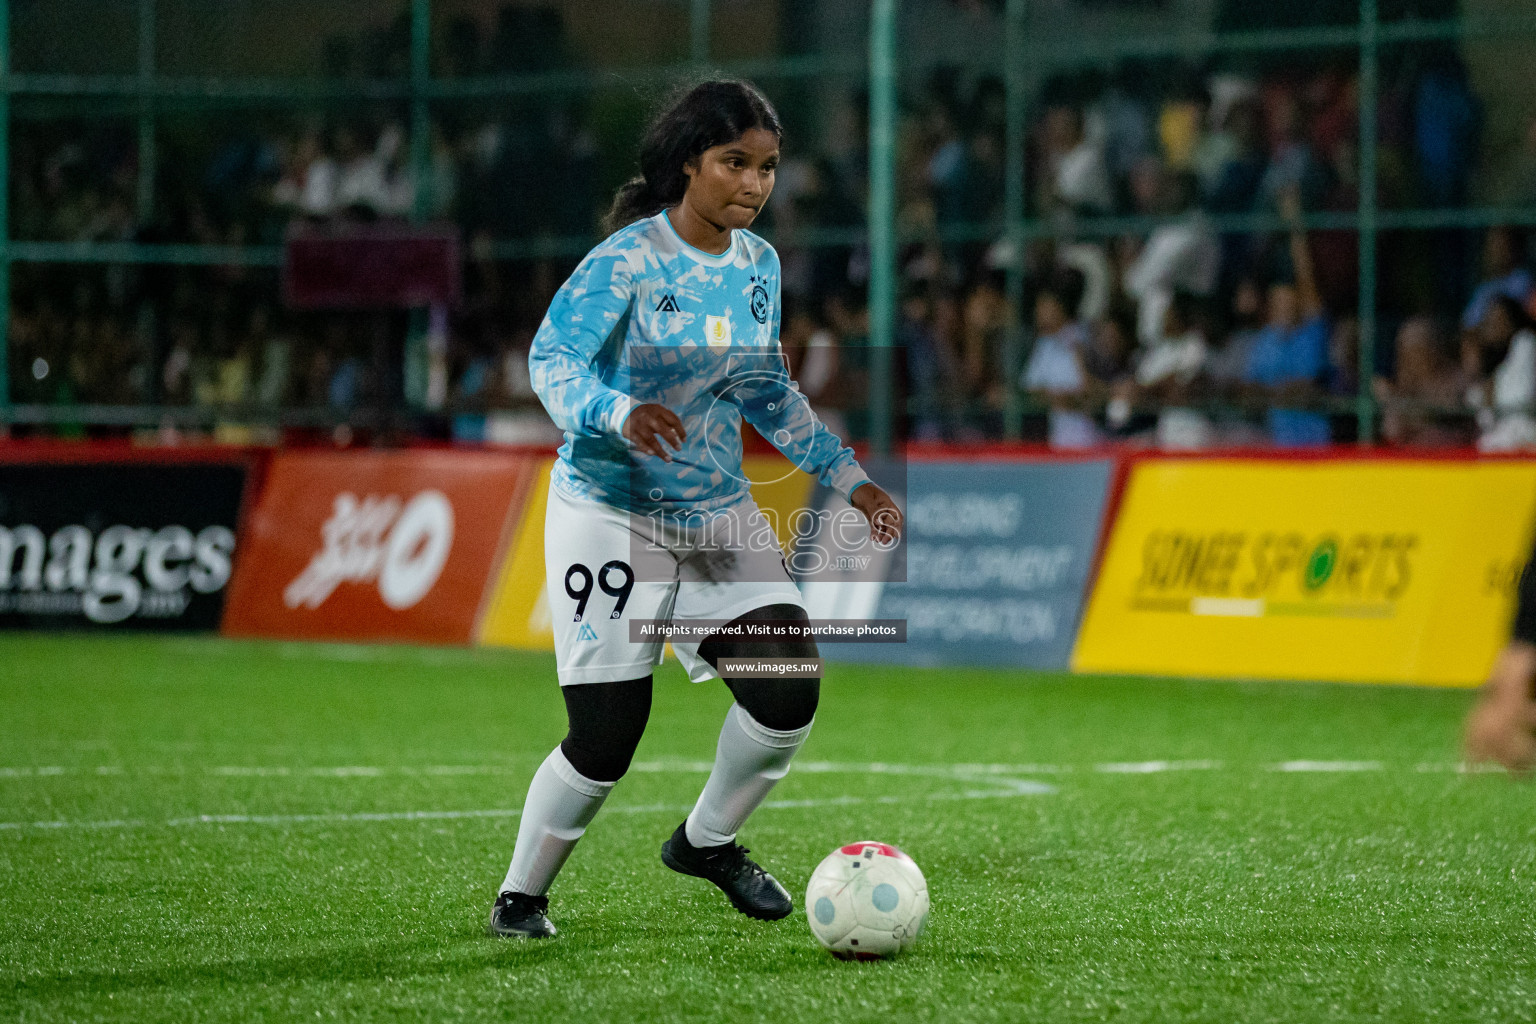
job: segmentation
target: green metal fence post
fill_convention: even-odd
[[[8,341],[11,305],[11,266],[9,246],[9,169],[10,96],[13,85],[10,46],[10,0],[0,0],[0,82],[4,83],[0,91],[0,409],[4,422],[0,424],[0,432],[9,421],[10,402]]]
[[[153,94],[157,40],[155,0],[139,0],[138,9],[138,158],[136,205],[138,222],[142,225],[149,223],[153,216],[157,155]]]
[[[874,0],[871,11],[870,34],[869,190],[868,219],[870,261],[868,299],[868,327],[870,440],[875,455],[884,456],[891,452],[893,396],[892,347],[894,343],[895,285],[895,144],[897,111],[895,47],[897,0]]]
[[[1014,253],[1006,269],[1005,289],[1009,318],[1003,341],[1002,362],[1005,402],[1003,413],[1004,437],[1012,441],[1022,437],[1022,403],[1018,385],[1025,314],[1023,307],[1024,276],[1026,170],[1025,165],[1026,104],[1025,91],[1026,0],[1007,0],[1005,8],[1004,80],[1005,92],[1005,210],[1006,232]]]
[[[1359,126],[1360,138],[1358,206],[1358,329],[1359,333],[1358,354],[1357,439],[1360,446],[1370,446],[1374,440],[1376,406],[1373,389],[1375,365],[1377,269],[1377,121],[1379,80],[1378,71],[1378,0],[1361,0],[1359,91]]]
[[[409,157],[413,186],[411,221],[419,223],[430,217],[433,165],[429,95],[430,83],[430,42],[431,0],[411,0],[410,97],[410,144]],[[430,372],[430,356],[427,337],[430,326],[430,312],[423,306],[410,309],[403,360],[402,389],[406,407],[418,409],[426,405]]]
[[[410,158],[414,187],[412,219],[418,222],[426,219],[430,212],[432,156],[430,107],[428,97],[430,82],[430,37],[431,9],[430,0],[412,0],[410,87]]]
[[[711,27],[711,0],[690,0],[690,61],[696,65],[703,65],[709,61]]]
[[[136,223],[141,231],[154,222],[158,156],[156,133],[156,107],[154,93],[157,41],[156,0],[138,0],[138,44],[136,102],[138,116],[137,139]],[[151,366],[158,366],[165,357],[164,339],[158,303],[145,295],[139,300],[137,313],[140,338],[148,342],[147,353]],[[141,393],[142,398],[155,403],[163,398],[163,375],[151,371]]]

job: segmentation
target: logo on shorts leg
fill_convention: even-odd
[[[597,634],[590,623],[583,623],[583,624],[577,635],[576,639],[578,642],[587,641],[594,641],[598,640]]]

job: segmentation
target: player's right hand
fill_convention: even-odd
[[[1500,653],[1480,700],[1468,715],[1464,736],[1466,755],[1472,763],[1495,761],[1512,772],[1524,774],[1536,767],[1536,702],[1531,693],[1532,679],[1536,672],[1536,647],[1516,641]]]
[[[1536,716],[1528,704],[1504,704],[1485,700],[1475,707],[1468,717],[1465,729],[1466,756],[1471,763],[1496,762],[1515,774],[1528,774],[1536,763],[1536,737],[1533,733]]]
[[[687,435],[681,419],[669,409],[659,404],[650,403],[636,406],[624,422],[622,434],[636,449],[667,461],[672,461],[672,455],[663,444],[669,445],[675,451],[680,449]]]

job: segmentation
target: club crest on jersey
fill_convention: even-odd
[[[769,301],[766,289],[760,284],[753,287],[750,298],[750,309],[755,320],[760,324],[766,323],[769,311]]]
[[[731,322],[725,317],[706,314],[705,319],[705,330],[707,343],[712,347],[729,347],[732,342]]]

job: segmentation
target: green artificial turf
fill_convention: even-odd
[[[814,943],[801,912],[776,924],[746,920],[703,883],[667,872],[656,853],[699,789],[728,697],[719,683],[692,687],[672,664],[659,672],[655,710],[634,771],[618,788],[551,892],[558,939],[536,945],[486,938],[483,921],[510,854],[526,781],[564,729],[550,657],[510,653],[143,638],[16,635],[0,640],[0,1010],[3,1020],[244,1021],[263,1019],[803,1021],[1510,1021],[1536,1018],[1536,790],[1501,775],[1458,773],[1456,741],[1469,693],[1420,689],[1084,678],[1038,673],[831,666],[815,730],[794,770],[741,836],[798,898],[815,863],[838,843],[875,837],[904,847],[927,873],[934,908],[929,931],[914,955],[873,965],[835,962]]]

